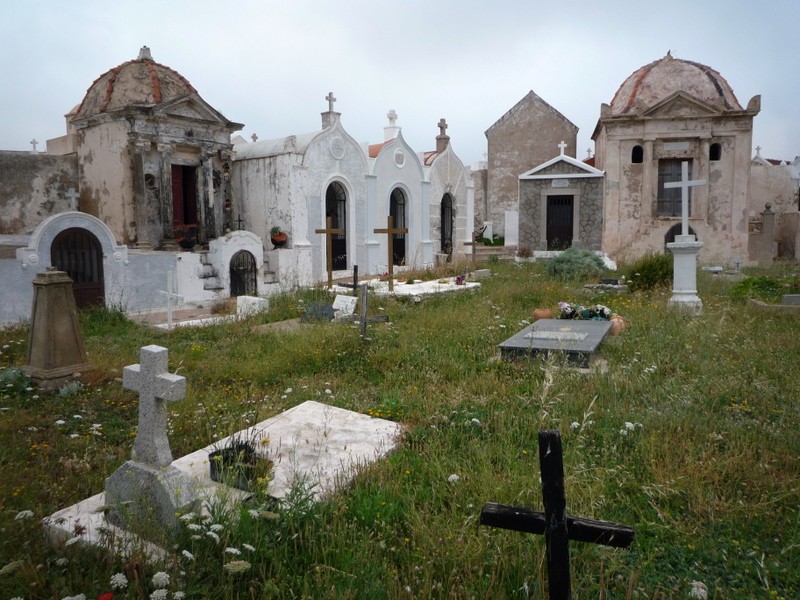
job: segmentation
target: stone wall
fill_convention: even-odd
[[[77,159],[75,155],[54,156],[41,153],[0,151],[0,234],[14,235],[32,233],[36,226],[51,215],[68,210],[67,190],[71,188],[78,190],[77,175]]]

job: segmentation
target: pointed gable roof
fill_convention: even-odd
[[[526,108],[533,105],[539,105],[549,112],[556,116],[577,131],[579,128],[551,105],[545,101],[531,89],[527,94],[490,127],[484,132],[487,136],[493,131],[502,127],[518,115]]]
[[[573,178],[581,178],[604,177],[604,171],[598,169],[582,161],[576,159],[565,154],[562,154],[549,160],[519,176],[519,180],[531,180]]]

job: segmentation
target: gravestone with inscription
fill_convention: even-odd
[[[589,367],[593,356],[600,344],[609,332],[612,325],[610,321],[551,319],[540,319],[500,344],[501,358],[508,361],[546,356],[554,352],[563,352],[571,365],[584,368]]]
[[[166,530],[176,531],[179,523],[176,514],[189,512],[196,507],[197,495],[191,482],[187,476],[171,464],[173,459],[167,435],[167,402],[183,399],[186,389],[186,378],[167,372],[168,349],[151,344],[142,348],[140,354],[140,363],[125,367],[123,371],[123,388],[139,393],[138,427],[131,460],[125,463],[106,480],[105,487],[106,504],[109,508],[107,518],[113,524],[136,532],[145,537],[152,537]]]
[[[351,319],[353,319],[358,298],[354,296],[337,295],[334,300],[332,307],[334,312],[334,319],[337,321],[345,321]]]

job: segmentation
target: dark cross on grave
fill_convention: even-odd
[[[340,234],[344,234],[344,229],[340,228],[333,228],[333,217],[329,215],[326,219],[326,228],[322,229],[316,229],[314,233],[326,235],[327,271],[328,280],[327,284],[329,289],[332,287],[333,259],[333,235]]]
[[[333,92],[332,91],[324,98],[328,101],[329,105],[329,112],[334,112],[334,103],[335,103],[337,99],[335,97]]]
[[[481,511],[480,524],[489,526],[537,534],[545,536],[548,573],[549,600],[567,600],[571,598],[569,554],[569,539],[621,548],[628,548],[634,539],[634,530],[626,525],[577,517],[567,516],[561,439],[558,430],[541,430],[538,435],[539,453],[544,509],[544,513],[529,509],[491,503],[486,503]]]
[[[404,227],[398,228],[394,228],[394,219],[391,215],[387,217],[387,228],[383,229],[374,229],[373,233],[383,233],[388,235],[388,275],[389,279],[388,283],[389,291],[393,292],[393,276],[394,254],[394,234],[404,234],[408,232],[408,229]]]
[[[168,349],[155,345],[141,347],[140,356],[140,364],[126,366],[123,371],[123,388],[139,392],[138,427],[133,449],[133,459],[137,462],[157,467],[169,466],[172,461],[172,456],[167,435],[167,417],[166,402],[182,399],[185,395],[186,389],[185,377],[169,373],[167,369],[168,361]]]
[[[237,228],[238,230],[242,230],[243,219],[241,218],[241,214],[236,220]]]
[[[350,288],[354,290],[359,287],[358,278],[358,265],[354,265],[353,270],[353,280],[352,284],[350,283],[339,283],[338,285],[342,287]]]
[[[367,284],[362,284],[360,287],[360,314],[361,338],[366,340],[367,324],[371,322],[388,322],[388,315],[379,315],[371,317],[368,316],[368,288]]]

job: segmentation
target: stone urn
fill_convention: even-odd
[[[532,318],[534,322],[541,319],[553,319],[554,317],[553,311],[551,309],[543,308],[535,308],[532,314]]]
[[[611,326],[610,333],[612,336],[616,336],[620,334],[624,330],[628,327],[628,323],[622,316],[618,315],[614,315],[610,318]]]

